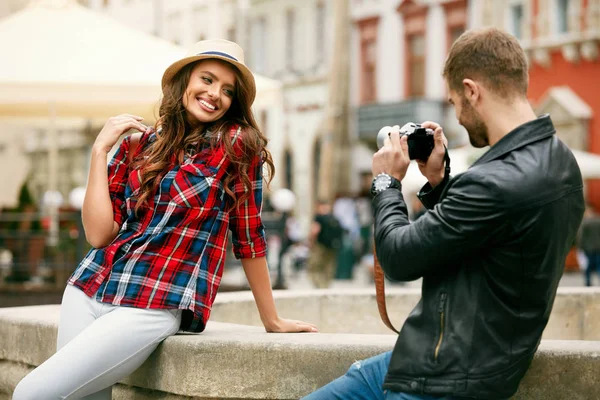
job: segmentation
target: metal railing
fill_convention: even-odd
[[[59,212],[58,244],[54,246],[50,245],[47,219],[38,212],[22,213],[7,212],[0,214],[0,307],[42,304],[59,304],[67,279],[91,247],[86,241],[80,212]],[[264,212],[263,220],[268,241],[274,240],[273,250],[279,253],[283,242],[285,219],[280,213]],[[270,266],[274,271],[274,283],[277,288],[283,288],[284,284],[279,266],[279,254],[274,254]],[[240,262],[234,258],[230,240],[228,244],[226,270],[241,267]],[[225,291],[245,289],[246,287],[239,286],[231,287],[225,285],[220,290]]]

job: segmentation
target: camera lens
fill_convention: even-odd
[[[389,137],[390,132],[392,131],[392,127],[390,126],[385,126],[380,129],[380,130],[377,135],[377,143],[378,149],[380,149],[384,146],[384,142],[386,137]]]

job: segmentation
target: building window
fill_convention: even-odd
[[[377,70],[377,44],[378,22],[378,18],[372,18],[367,20],[359,21],[360,39],[360,100],[362,104],[375,102],[377,98],[376,84],[377,80],[376,74]]]
[[[569,0],[556,0],[556,29],[557,33],[562,34],[568,32],[568,18]]]
[[[425,93],[425,37],[423,33],[418,35],[413,35],[408,37],[408,67],[409,71],[408,78],[409,76],[408,97],[423,97]]]
[[[266,36],[266,21],[264,17],[257,18],[252,25],[252,54],[254,69],[257,73],[265,73],[267,63]]]
[[[326,40],[326,11],[325,4],[321,2],[317,4],[316,13],[316,52],[317,62],[321,63],[325,60]]]
[[[286,47],[285,51],[286,63],[286,67],[291,70],[294,69],[295,63],[295,40],[296,18],[295,12],[292,8],[286,11],[286,32],[285,43]]]
[[[523,11],[523,4],[515,4],[510,7],[510,32],[518,39],[522,39]]]
[[[374,102],[376,99],[376,42],[373,40],[363,42],[363,63],[362,67],[363,81],[363,89],[362,102],[365,103]]]

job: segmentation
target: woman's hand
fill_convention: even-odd
[[[271,324],[265,324],[265,328],[267,332],[274,333],[286,333],[309,332],[319,332],[316,326],[312,324],[301,321],[288,319],[278,318],[278,320]]]
[[[141,117],[128,114],[123,114],[121,115],[109,118],[98,135],[93,146],[96,149],[103,152],[108,153],[118,140],[121,135],[131,129],[135,129],[141,132],[143,132],[148,128],[140,122],[144,119]]]

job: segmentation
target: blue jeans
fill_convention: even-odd
[[[303,400],[453,400],[449,397],[436,397],[425,395],[419,395],[395,392],[388,390],[384,390],[382,387],[388,368],[391,357],[391,351],[362,361],[355,362],[349,369],[346,374],[324,386],[311,394],[303,398]]]
[[[592,273],[596,273],[596,274],[600,275],[600,253],[596,252],[585,252],[585,254],[588,259],[588,265],[585,271],[585,280],[586,286],[592,286]]]

